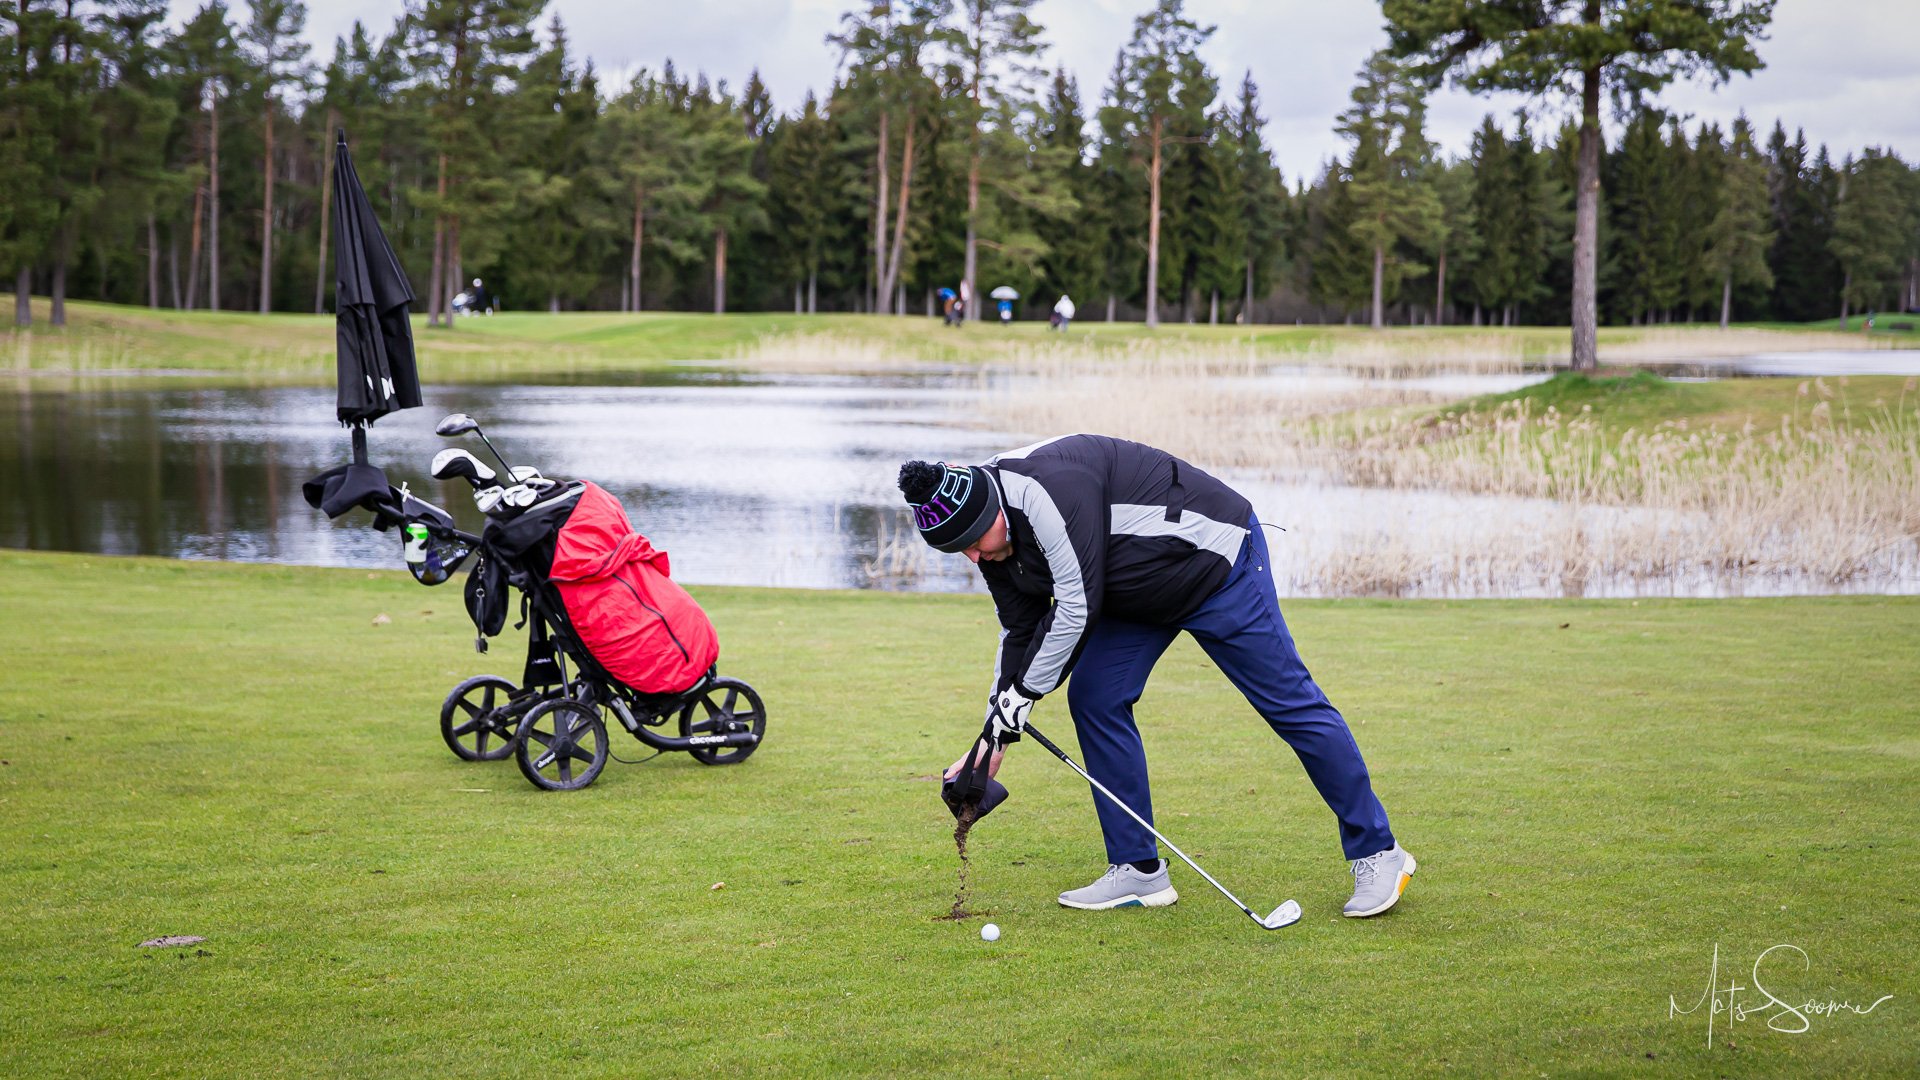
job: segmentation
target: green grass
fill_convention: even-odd
[[[1740,428],[1750,423],[1762,429],[1777,427],[1784,416],[1806,420],[1815,406],[1826,400],[1829,414],[1838,423],[1863,425],[1885,420],[1888,413],[1920,407],[1920,394],[1913,378],[1898,376],[1868,376],[1809,378],[1738,378],[1684,383],[1641,371],[1618,375],[1595,376],[1566,372],[1516,391],[1478,397],[1437,411],[1439,415],[1457,415],[1470,409],[1485,412],[1513,402],[1526,402],[1538,416],[1550,406],[1569,418],[1590,409],[1592,416],[1610,430],[1647,429],[1662,423],[1684,421],[1694,427]]]
[[[1866,331],[1864,314],[1855,313],[1844,324],[1837,318],[1807,323],[1761,323],[1739,324],[1768,329],[1794,329],[1859,332],[1868,332],[1877,337],[1889,337],[1899,341],[1920,339],[1920,315],[1884,311],[1875,313],[1875,324],[1871,331]]]
[[[901,359],[965,362],[996,358],[1012,348],[1058,341],[1040,321],[945,328],[935,319],[842,315],[641,313],[511,313],[459,320],[453,330],[430,328],[416,315],[415,332],[423,380],[480,382],[554,376],[603,377],[646,371],[666,364],[733,359],[765,337],[823,335],[834,343],[874,343]],[[47,301],[34,300],[35,326],[24,331],[7,326],[0,340],[0,370],[64,377],[140,372],[235,381],[322,384],[334,379],[334,324],[331,316],[166,310],[71,300],[66,328],[49,327]],[[1106,323],[1085,319],[1075,324],[1072,340],[1114,350],[1149,342],[1207,347],[1250,347],[1271,355],[1294,353],[1327,343],[1432,342],[1499,337],[1518,340],[1523,354],[1544,356],[1565,348],[1566,328],[1392,328],[1378,333],[1359,327],[1262,325],[1254,327],[1167,324],[1153,331],[1138,323]],[[1604,328],[1602,343],[1634,341],[1645,331],[1630,328]],[[11,295],[0,293],[0,311],[10,308]]]
[[[1181,867],[1176,908],[1091,914],[1060,909],[1051,897],[1098,872],[1101,850],[1085,787],[1033,746],[1016,747],[1003,774],[1014,798],[975,831],[974,899],[1005,931],[991,947],[968,925],[936,921],[954,890],[950,822],[928,780],[976,730],[993,635],[984,598],[698,589],[723,633],[725,670],[755,682],[772,710],[768,744],[743,767],[708,770],[679,755],[609,770],[583,793],[537,794],[509,763],[462,764],[443,748],[432,721],[442,693],[464,674],[518,667],[510,639],[476,658],[455,588],[424,591],[400,574],[0,552],[0,907],[0,1076],[532,1075],[951,1075],[969,1061],[993,1075],[1898,1075],[1920,1060],[1914,861],[1920,854],[1920,601],[1882,598],[1688,602],[1292,602],[1286,607],[1306,658],[1352,722],[1401,839],[1423,863],[1401,909],[1366,923],[1336,917],[1349,885],[1328,816],[1288,752],[1189,644],[1168,653],[1140,707],[1162,825],[1257,907],[1297,896],[1307,918],[1284,933],[1261,933]],[[1717,944],[1723,984],[1780,942],[1804,948],[1811,963],[1770,966],[1768,986],[1790,1000],[1894,998],[1869,1016],[1817,1017],[1804,1037],[1720,1018],[1711,1052],[1702,1015],[1670,1020],[1668,998],[1697,999]],[[200,950],[138,950],[135,943],[162,934],[204,934]],[[1071,723],[1051,699],[1035,719],[1070,748]]]

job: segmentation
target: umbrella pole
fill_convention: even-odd
[[[353,464],[365,466],[368,462],[366,428],[364,424],[354,424],[351,429]]]

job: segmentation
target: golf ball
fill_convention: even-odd
[[[1000,936],[1000,929],[996,924],[990,923],[983,925],[980,932],[981,938],[985,941],[991,942],[997,940]]]

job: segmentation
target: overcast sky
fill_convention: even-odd
[[[1920,66],[1912,49],[1920,36],[1920,0],[1779,0],[1769,38],[1759,49],[1767,69],[1714,91],[1683,83],[1661,99],[1674,110],[1725,123],[1743,108],[1765,134],[1777,117],[1833,148],[1836,156],[1870,145],[1889,146],[1911,161],[1920,155]],[[553,0],[577,49],[591,56],[609,88],[640,65],[656,68],[669,57],[684,71],[704,71],[737,87],[757,67],[782,110],[795,108],[809,88],[823,92],[833,78],[838,52],[823,42],[850,0]],[[1260,89],[1271,143],[1290,184],[1343,149],[1332,129],[1362,62],[1384,40],[1378,4],[1364,0],[1188,0],[1192,18],[1219,28],[1202,52],[1229,93],[1249,69]],[[1035,11],[1051,47],[1045,59],[1076,74],[1087,102],[1096,100],[1134,18],[1151,0],[1041,0]],[[357,18],[377,34],[387,33],[400,9],[399,0],[309,0],[308,37],[322,63]],[[1477,98],[1448,90],[1430,104],[1430,134],[1450,154],[1464,153],[1470,133],[1487,111],[1507,114],[1524,100]],[[191,0],[174,0],[177,18],[199,5]],[[229,0],[242,13],[246,0]]]

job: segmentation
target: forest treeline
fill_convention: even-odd
[[[163,0],[14,0],[0,8],[0,273],[12,271],[22,325],[28,296],[83,297],[180,309],[327,311],[332,147],[344,130],[359,174],[430,318],[450,320],[449,299],[476,277],[510,309],[931,311],[937,288],[1012,286],[1035,309],[1070,292],[1085,319],[1562,323],[1569,317],[1577,129],[1489,115],[1463,156],[1447,158],[1427,139],[1423,84],[1383,52],[1365,60],[1338,128],[1349,148],[1314,177],[1283,177],[1266,142],[1260,94],[1250,74],[1224,81],[1198,55],[1210,33],[1169,0],[1143,13],[1097,92],[1048,64],[1032,0],[905,0],[854,7],[825,45],[842,57],[833,85],[783,113],[756,72],[738,84],[665,66],[607,86],[542,0],[411,0],[384,34],[357,24],[322,63],[301,42],[306,9],[295,0],[212,1],[172,29]],[[1920,172],[1886,149],[1813,147],[1784,125],[1694,123],[1649,106],[1633,110],[1602,157],[1597,300],[1602,321],[1808,320],[1920,305]]]

